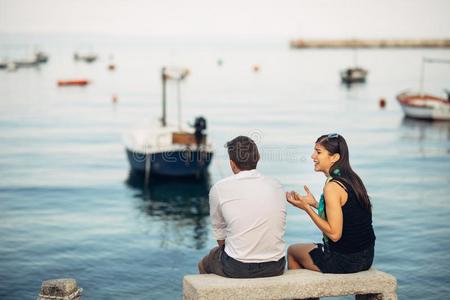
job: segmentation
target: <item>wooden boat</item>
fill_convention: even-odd
[[[57,82],[58,86],[85,86],[89,84],[90,82],[89,80],[83,79],[71,79],[69,80],[58,80]]]
[[[439,97],[427,94],[416,93],[408,92],[404,92],[397,95],[397,99],[405,115],[406,116],[411,118],[433,120],[450,120],[450,92],[448,92],[447,98]]]
[[[206,120],[201,117],[196,118],[195,123],[195,132],[191,129],[183,128],[181,118],[181,107],[180,98],[178,92],[178,126],[169,125],[166,120],[166,81],[172,80],[179,84],[189,73],[188,69],[174,70],[163,68],[161,72],[161,77],[163,86],[162,107],[162,115],[160,123],[152,127],[148,128],[131,131],[124,136],[124,139],[127,155],[132,171],[144,174],[146,178],[153,176],[182,177],[193,177],[200,178],[205,176],[213,156],[212,145],[207,143],[207,137],[204,131],[206,128]]]
[[[450,120],[450,91],[446,91],[447,97],[441,97],[424,93],[425,67],[427,63],[443,63],[450,64],[450,60],[427,58],[423,57],[421,67],[420,92],[402,92],[396,97],[406,117],[421,119],[436,120]]]

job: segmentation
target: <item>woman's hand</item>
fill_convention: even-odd
[[[297,207],[303,210],[306,210],[309,206],[308,202],[306,201],[306,197],[298,194],[294,191],[290,191],[292,192],[286,192],[286,198],[288,202]]]
[[[307,186],[305,184],[304,189],[307,194],[304,196],[301,197],[305,197],[305,201],[310,205],[316,208],[318,207],[318,203],[315,198],[312,194]]]

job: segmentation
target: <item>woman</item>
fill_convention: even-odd
[[[365,187],[359,176],[352,170],[349,160],[349,151],[345,140],[340,134],[330,134],[321,136],[317,139],[313,153],[311,157],[314,163],[315,172],[323,172],[327,178],[319,204],[305,185],[306,196],[302,196],[293,191],[286,193],[287,200],[293,205],[305,211],[316,225],[323,233],[323,243],[315,244],[294,244],[288,248],[288,269],[299,269],[303,268],[326,273],[351,273],[369,269],[373,261],[375,238],[372,223],[371,203]],[[316,214],[312,207],[318,209]]]

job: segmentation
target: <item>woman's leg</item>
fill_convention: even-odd
[[[288,269],[307,269],[320,272],[320,270],[314,263],[309,253],[313,249],[317,247],[315,244],[293,244],[288,249]]]

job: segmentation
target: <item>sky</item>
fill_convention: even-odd
[[[305,38],[450,38],[450,0],[221,0],[60,0],[0,0],[0,33],[30,33],[34,34],[49,33],[99,34],[137,36],[199,36],[232,37],[247,36]]]

